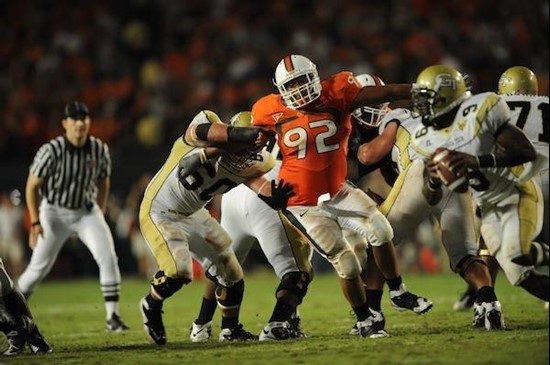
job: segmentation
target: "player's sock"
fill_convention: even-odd
[[[367,306],[372,309],[379,312],[381,309],[381,301],[383,294],[383,290],[371,290],[367,289],[366,292],[367,302]]]
[[[357,319],[357,321],[364,321],[369,315],[369,310],[366,303],[362,305],[357,307],[352,307],[352,308],[356,315]]]
[[[484,302],[493,302],[498,300],[494,291],[494,288],[487,286],[483,286],[485,287],[480,288],[477,293],[477,300],[475,300],[479,303]]]
[[[145,299],[150,307],[153,308],[157,308],[162,307],[163,303],[163,300],[155,298],[150,292],[145,298]]]
[[[269,318],[269,322],[283,322],[289,320],[294,312],[295,312],[295,307],[286,303],[279,299],[278,299],[270,319]]]
[[[3,297],[4,304],[9,313],[13,315],[14,317],[18,318],[24,315],[32,319],[33,317],[23,296],[18,290],[14,288],[11,292]]]
[[[235,328],[238,326],[239,322],[238,316],[234,317],[223,317],[222,315],[222,319],[221,328]]]
[[[400,289],[400,285],[402,284],[402,277],[400,276],[397,277],[392,279],[386,279],[387,284],[391,291],[398,290]]]
[[[217,302],[216,299],[211,300],[203,297],[201,306],[198,318],[194,322],[199,325],[203,325],[211,321],[214,315],[217,306]]]
[[[119,304],[118,297],[117,295],[116,300],[107,300],[106,299],[105,304],[107,319],[111,319],[114,313],[115,314],[119,315]]]
[[[105,302],[105,306],[106,310],[107,318],[108,319],[112,318],[113,313],[118,315],[120,284],[121,283],[115,283],[113,284],[101,284],[101,289]]]

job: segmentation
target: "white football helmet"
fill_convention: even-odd
[[[311,103],[321,95],[321,83],[316,66],[312,61],[305,57],[300,55],[289,55],[282,59],[277,66],[275,71],[275,75],[273,82],[278,89],[285,105],[292,109],[297,109]]]
[[[388,111],[389,102],[371,106],[363,106],[356,109],[352,112],[352,115],[359,124],[371,128],[378,128],[383,118]],[[360,86],[364,87],[369,86],[384,86],[385,84],[379,77],[367,74],[360,74],[355,77]]]

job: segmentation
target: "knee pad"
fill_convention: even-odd
[[[384,215],[379,212],[375,212],[370,218],[370,222],[369,227],[371,231],[369,238],[369,243],[374,246],[380,246],[388,242],[392,241],[393,237],[393,230],[389,222]]]
[[[291,292],[299,297],[299,303],[301,303],[304,296],[306,295],[309,283],[311,282],[310,276],[304,272],[295,271],[284,274],[278,287],[277,288],[276,292],[283,290],[287,290]]]
[[[169,277],[165,275],[164,271],[158,271],[153,278],[151,283],[152,287],[155,292],[160,298],[165,299],[171,296],[176,292],[183,286],[191,282],[191,280],[183,278],[175,278]]]
[[[453,271],[457,272],[463,277],[468,268],[474,263],[477,262],[485,266],[487,266],[486,262],[478,256],[468,255],[467,255],[459,262],[455,268],[451,268],[453,269]]]
[[[244,280],[241,279],[233,285],[229,287],[218,284],[215,293],[216,299],[218,303],[222,308],[227,309],[238,308],[242,302],[244,291]]]
[[[361,273],[361,266],[359,261],[356,255],[348,248],[339,254],[329,259],[332,264],[340,277],[346,279],[353,279],[359,277]]]
[[[234,253],[231,249],[226,249],[219,254],[217,261],[215,264],[215,274],[218,282],[223,285],[227,287],[233,286],[233,284],[243,280],[243,273],[242,268],[239,263]]]

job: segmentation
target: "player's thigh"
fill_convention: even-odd
[[[471,208],[472,204],[469,193],[461,194],[452,192],[449,196],[447,201],[441,208],[440,213],[438,218],[440,222],[442,241],[448,255],[452,269],[455,270],[457,265],[465,256],[477,254],[477,243],[474,225],[473,213]]]
[[[337,218],[325,210],[318,207],[291,207],[284,213],[290,223],[300,231],[314,248],[318,252],[331,263],[341,278],[352,279],[360,275],[361,271],[360,263],[349,244],[345,240],[340,226],[337,221]]]
[[[334,213],[338,215],[338,222],[341,227],[351,230],[363,236],[372,246],[379,246],[393,240],[393,230],[389,222],[386,218],[378,209],[376,205],[368,195],[358,188],[351,188],[342,200],[333,205],[329,201],[329,204],[323,206],[324,209],[336,209]]]
[[[529,253],[531,244],[542,228],[542,218],[543,210],[542,195],[540,189],[536,183],[532,180],[518,186],[519,192],[516,200],[514,195],[508,199],[506,204],[502,206],[503,211],[502,215],[503,237],[502,247],[505,254],[513,258]]]
[[[245,261],[250,251],[256,240],[254,233],[250,226],[250,221],[251,217],[246,214],[244,209],[242,195],[247,192],[243,190],[238,186],[222,196],[222,201],[221,218],[220,223],[223,228],[231,238],[232,241],[231,246],[241,264]],[[248,190],[249,189],[244,186],[242,187]],[[240,189],[235,191],[235,189]]]
[[[424,182],[423,177],[423,171],[424,167],[423,162],[419,160],[414,160],[398,177],[387,198],[381,205],[379,209],[385,215],[393,229],[396,243],[408,238],[420,223],[429,216],[433,208],[427,202],[423,195],[422,190]]]
[[[231,247],[231,238],[219,223],[204,209],[201,209],[192,215],[195,229],[191,233],[189,238],[190,248],[194,258],[200,262],[204,269],[217,278],[224,285],[230,285],[243,278],[242,269]]]
[[[270,264],[279,278],[282,278],[286,273],[300,271],[312,275],[312,270],[310,262],[311,249],[304,234],[291,224],[288,219],[283,213],[270,209],[270,212],[264,212],[264,214],[269,215],[269,220],[265,220],[265,224],[259,224],[254,226],[260,246]]]
[[[549,176],[548,169],[547,169],[540,173],[539,180],[538,179],[542,194],[544,207],[543,210],[543,225],[540,233],[536,240],[544,243],[548,245],[549,244],[550,224],[550,214],[548,206],[549,202]]]
[[[140,226],[142,234],[154,257],[159,267],[159,271],[164,271],[165,275],[169,277],[179,277],[192,280],[192,259],[189,247],[189,231],[193,231],[193,220],[189,217],[181,217],[180,219],[161,213],[155,213],[149,212],[147,215],[140,211]]]

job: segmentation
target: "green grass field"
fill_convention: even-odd
[[[306,339],[276,343],[255,343],[222,344],[214,340],[201,344],[193,344],[188,340],[189,328],[197,314],[203,286],[201,282],[190,284],[165,303],[164,310],[169,344],[163,348],[158,348],[149,343],[142,329],[141,318],[137,303],[148,289],[146,280],[126,278],[123,282],[120,313],[132,329],[124,333],[106,333],[104,329],[104,308],[98,284],[94,280],[78,281],[47,281],[40,286],[30,301],[36,319],[47,339],[55,348],[54,353],[42,356],[29,355],[28,348],[23,355],[12,359],[0,358],[0,363],[29,364],[213,364],[463,364],[549,364],[548,342],[549,328],[548,313],[541,302],[510,286],[503,277],[499,278],[497,293],[502,303],[508,330],[489,333],[471,328],[472,312],[456,313],[451,310],[452,304],[463,287],[461,280],[454,275],[422,276],[406,276],[408,288],[431,298],[435,305],[431,312],[423,316],[395,311],[390,308],[386,292],[383,304],[387,320],[387,330],[393,337],[382,339],[366,339],[351,337],[346,334],[355,322],[341,293],[336,275],[316,276],[301,310],[304,331],[310,336]],[[249,331],[259,333],[269,317],[274,301],[273,291],[278,283],[271,273],[257,272],[246,277],[246,291],[242,309],[241,320]],[[213,337],[218,338],[220,319],[216,313]]]

